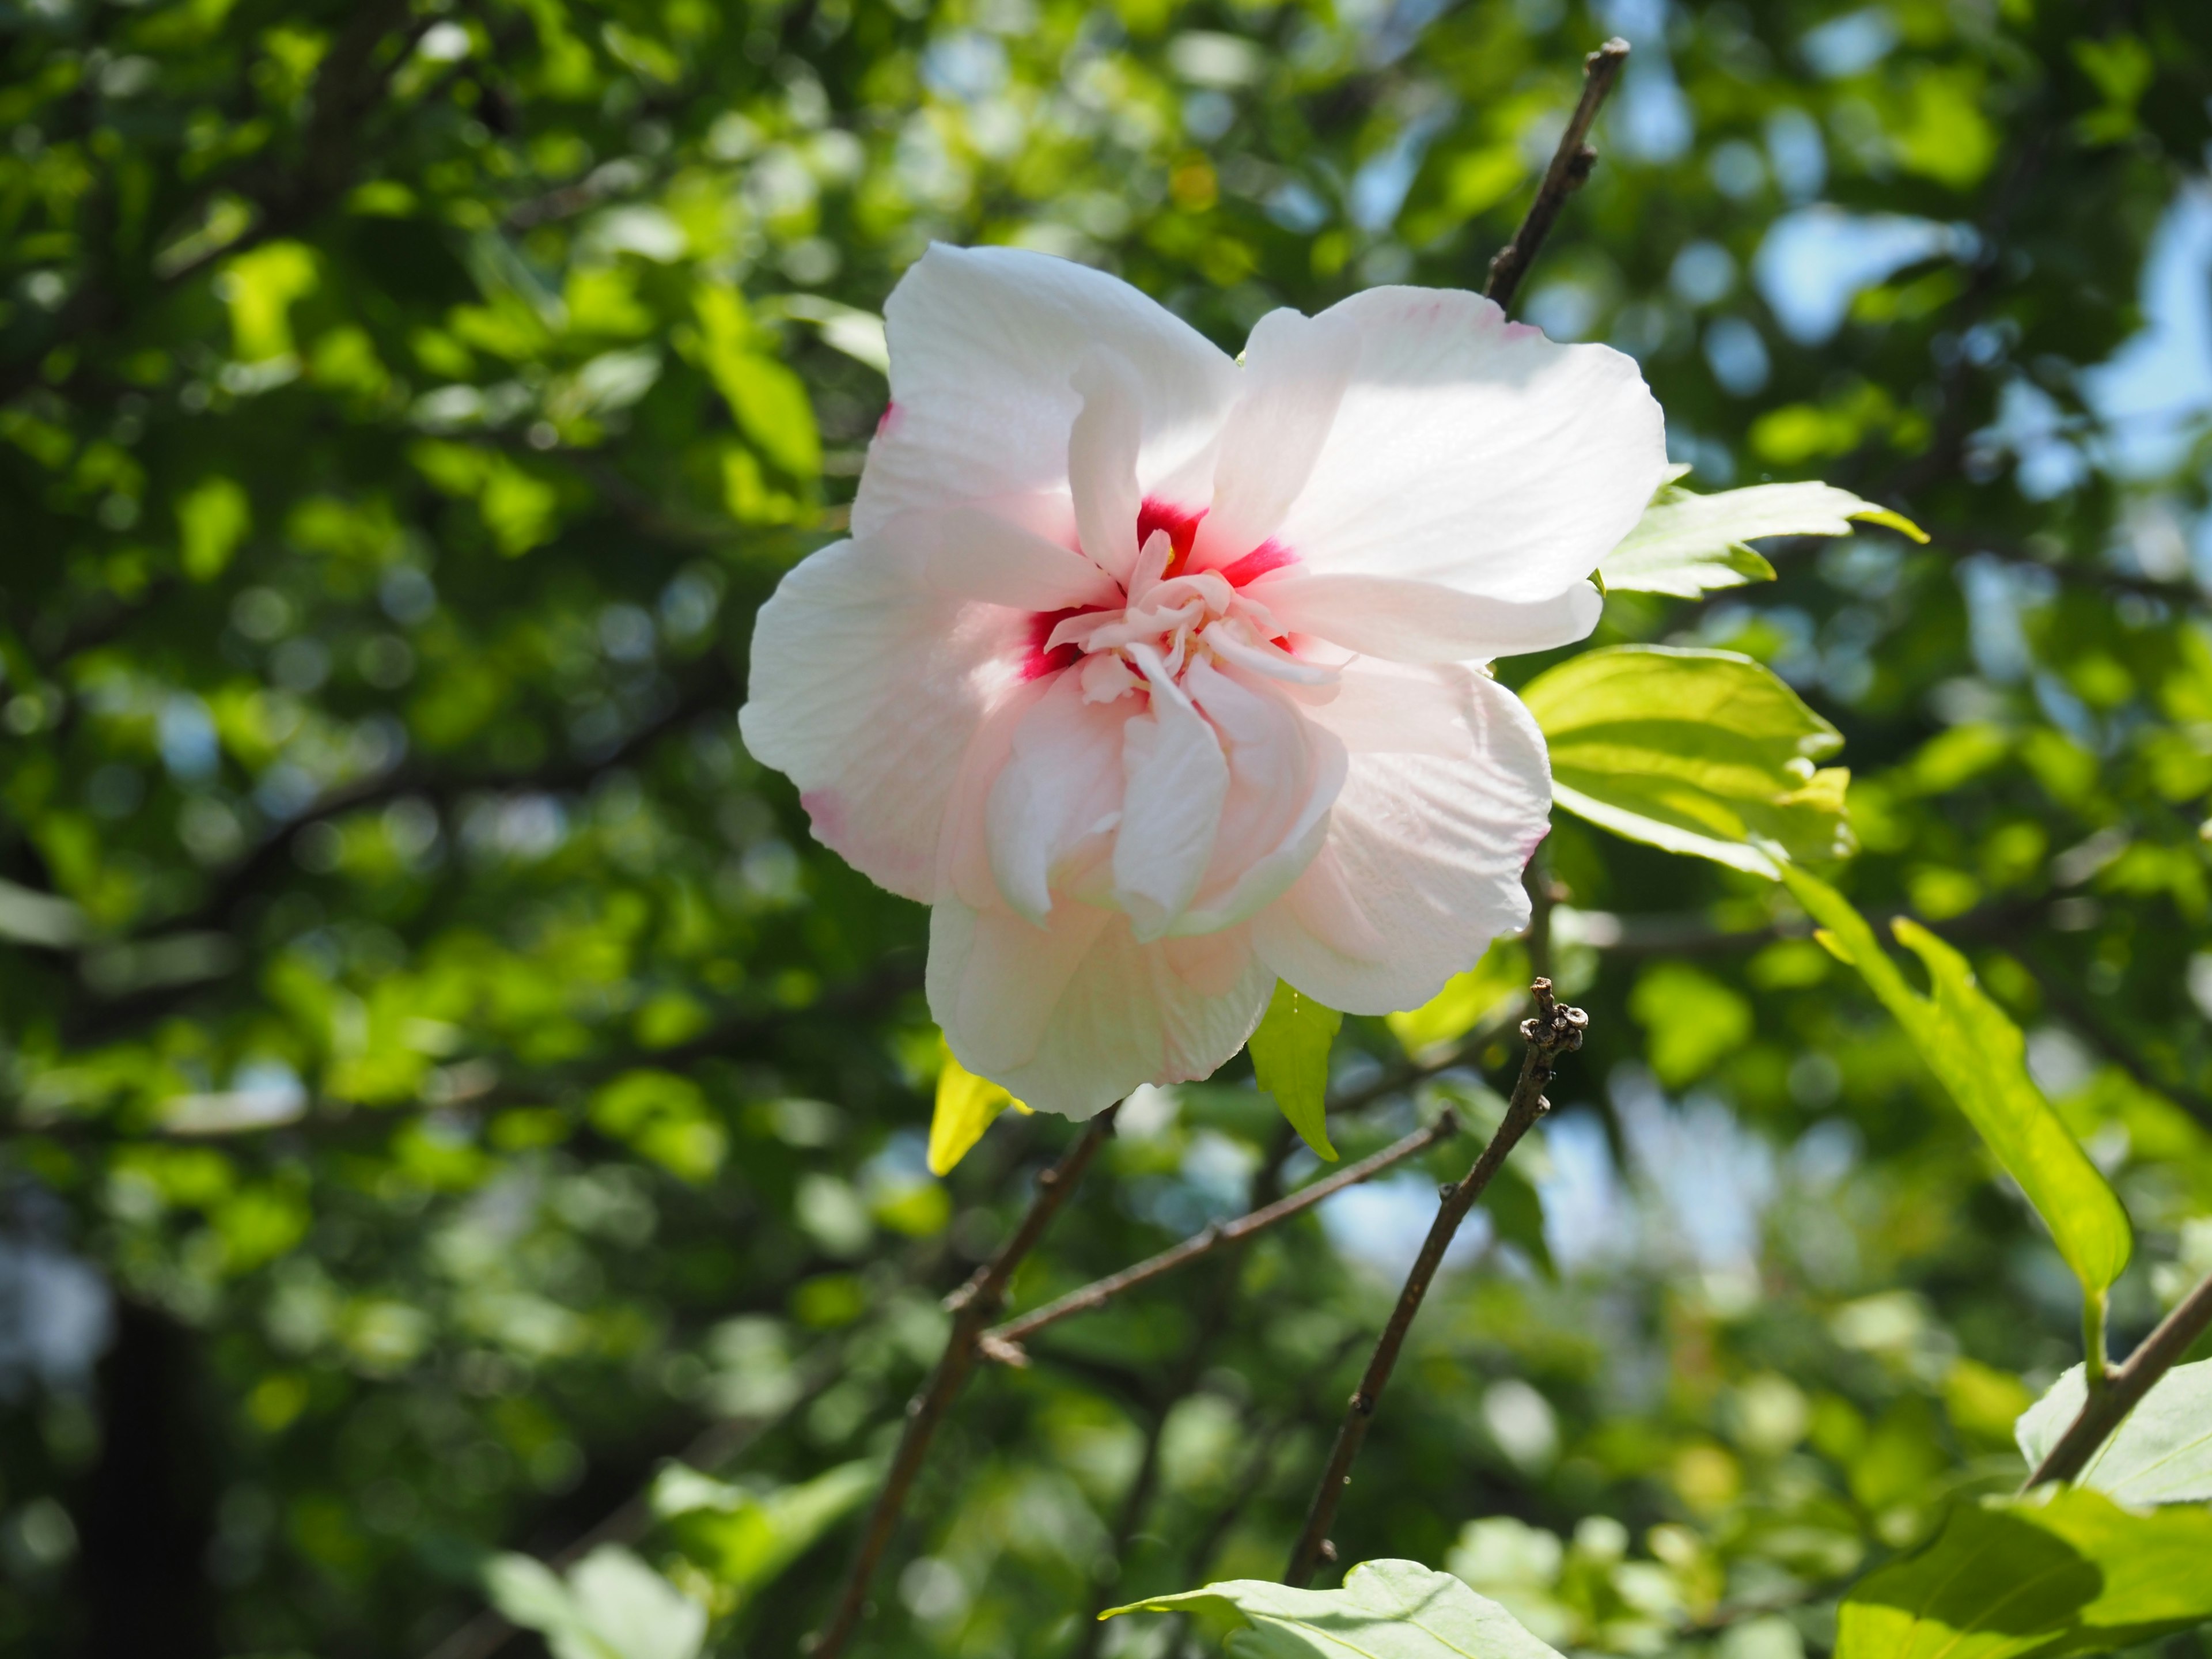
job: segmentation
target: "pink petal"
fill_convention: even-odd
[[[1042,925],[1054,906],[1053,888],[1089,846],[1094,858],[1103,860],[1121,812],[1121,764],[1124,744],[1123,727],[1135,711],[1133,699],[1103,704],[1086,701],[1081,675],[1064,672],[1014,729],[1008,759],[990,787],[985,822],[991,872],[1005,901],[1031,922]]]
[[[1231,564],[1255,550],[1274,532],[1303,489],[1327,441],[1361,349],[1357,326],[1333,313],[1313,319],[1285,308],[1267,314],[1254,327],[1244,356],[1244,393],[1228,417],[1216,461],[1212,507],[1200,528],[1191,562],[1194,568]]]
[[[1635,523],[1660,482],[1665,464],[1663,419],[1632,360],[1602,345],[1557,345],[1533,329],[1509,326],[1495,304],[1467,292],[1383,287],[1353,296],[1315,319],[1351,325],[1360,340],[1359,356],[1325,445],[1275,536],[1314,569],[1424,580],[1510,601],[1544,602],[1588,575]]]
[[[1126,283],[1103,273],[1042,254],[1005,248],[959,249],[935,245],[908,271],[886,304],[892,397],[897,411],[872,443],[852,517],[856,533],[879,529],[893,514],[918,508],[1066,490],[1069,433],[1083,402],[1071,380],[1087,356],[1099,350],[1121,359],[1132,371],[1141,398],[1139,474],[1148,483],[1169,477],[1208,449],[1240,386],[1234,364],[1200,334]]]
[[[1295,886],[1253,921],[1254,945],[1267,966],[1304,994],[1348,1012],[1380,1013],[1420,1006],[1481,956],[1493,939],[1524,928],[1529,912],[1521,871],[1548,826],[1549,768],[1540,733],[1516,697],[1481,674],[1459,666],[1388,671],[1384,696],[1352,692],[1339,702],[1399,705],[1412,738],[1395,738],[1364,716],[1334,725],[1351,750],[1349,777],[1332,811],[1326,848]],[[1318,722],[1335,720],[1338,703],[1310,711]],[[1456,732],[1456,753],[1438,753],[1439,740]],[[1364,663],[1345,671],[1348,689],[1368,671]]]
[[[963,1066],[1002,1085],[1032,1108],[1086,1119],[1142,1084],[1177,1082],[1209,1076],[1237,1053],[1256,1026],[1273,988],[1273,978],[1254,957],[1245,928],[1195,939],[1139,944],[1125,915],[1082,904],[1060,905],[1042,929],[1005,910],[982,912],[950,901],[933,908],[927,989],[931,1012]]]
[[[1136,477],[1142,436],[1142,392],[1128,367],[1117,358],[1098,352],[1085,360],[1073,377],[1073,387],[1084,398],[1068,441],[1067,472],[1083,552],[1117,581],[1126,584],[1138,557],[1142,497]]]
[[[1152,689],[1151,712],[1129,719],[1123,727],[1124,812],[1117,832],[1112,865],[1115,902],[1133,917],[1139,939],[1155,939],[1172,927],[1194,897],[1211,860],[1229,783],[1229,768],[1212,727],[1146,647],[1131,648]]]
[[[1261,579],[1247,591],[1285,630],[1325,639],[1354,653],[1401,662],[1488,661],[1494,658],[1553,648],[1586,637],[1597,623],[1603,600],[1589,581],[1576,581],[1558,596],[1539,601],[1516,602],[1483,597],[1431,581],[1316,571],[1303,565]]]
[[[935,896],[940,833],[963,757],[989,713],[1015,690],[1028,619],[1020,612],[934,588],[923,579],[916,559],[881,541],[850,540],[818,550],[790,572],[757,617],[751,653],[751,698],[739,713],[743,739],[756,759],[787,774],[799,787],[819,839],[886,889],[926,902]]]

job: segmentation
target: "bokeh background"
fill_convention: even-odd
[[[2143,1240],[2116,1304],[2122,1345],[2212,1262],[2212,954],[2207,945],[2212,578],[2212,12],[2199,1],[1344,0],[1339,4],[882,0],[21,0],[0,10],[0,1646],[11,1653],[230,1659],[540,1651],[483,1614],[486,1558],[618,1535],[714,1613],[714,1652],[787,1655],[823,1615],[849,1541],[851,1505],[945,1327],[936,1300],[988,1251],[1067,1125],[1009,1115],[945,1182],[923,1167],[937,1040],[918,990],[925,919],[826,854],[736,731],[753,611],[793,562],[836,536],[884,396],[879,308],[929,240],[1015,242],[1115,270],[1233,350],[1259,315],[1395,282],[1474,287],[1525,206],[1595,43],[1617,31],[1635,53],[1596,136],[1603,157],[1522,293],[1526,318],[1638,357],[1699,488],[1818,476],[1910,514],[1933,534],[1778,547],[1778,584],[1689,602],[1615,595],[1600,638],[1723,645],[1767,661],[1845,732],[1860,857],[1838,878],[1870,912],[1912,911],[1962,945],[2030,1035],[2034,1070],[2124,1192]],[[1917,1537],[1947,1494],[2018,1480],[2010,1418],[2079,1352],[2071,1280],[1954,1109],[1774,887],[1559,823],[1548,846],[1552,963],[1593,1034],[1424,1317],[1335,1531],[1346,1553],[1446,1564],[1578,1651],[1795,1659],[1827,1646],[1837,1582]],[[1279,1565],[1341,1401],[1462,1142],[1210,1267],[1036,1340],[1033,1368],[981,1376],[941,1442],[878,1593],[871,1652],[982,1656],[1198,1652],[1174,1620],[1089,1626],[1091,1607]],[[1149,1093],[1016,1289],[1024,1304],[1140,1256],[1313,1171],[1240,1060],[1212,1085]],[[1454,1102],[1479,1120],[1514,1056],[1498,1044],[1417,1088],[1382,1023],[1350,1020],[1340,1042],[1340,1148],[1363,1154]],[[638,1505],[677,1455],[726,1485]]]

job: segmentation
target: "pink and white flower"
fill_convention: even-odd
[[[1380,288],[1309,318],[1285,309],[1261,319],[1237,362],[1118,279],[1022,251],[934,247],[906,274],[887,306],[892,397],[863,471],[849,538],[805,559],[759,614],[742,733],[755,756],[795,781],[818,838],[882,885],[932,906],[927,999],[955,1055],[1033,1106],[1085,1118],[1140,1084],[1202,1078],[1237,1054],[1281,978],[1328,1006],[1370,1014],[1419,1006],[1528,916],[1520,872],[1547,830],[1551,787],[1544,742],[1525,708],[1480,665],[1585,636],[1601,609],[1589,575],[1636,521],[1662,477],[1662,417],[1632,360],[1602,346],[1556,344],[1468,292]]]

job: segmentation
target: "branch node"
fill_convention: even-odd
[[[977,1339],[977,1350],[981,1356],[994,1362],[1014,1369],[1027,1369],[1030,1362],[1025,1349],[1019,1344],[987,1333]]]
[[[1448,1181],[1439,1184],[1438,1195],[1441,1201],[1449,1202],[1457,1189],[1458,1182]]]

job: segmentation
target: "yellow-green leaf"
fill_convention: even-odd
[[[1516,938],[1495,940],[1474,967],[1451,978],[1435,997],[1418,1009],[1387,1014],[1384,1021],[1410,1056],[1418,1056],[1454,1042],[1500,1011],[1512,1006],[1528,989],[1531,972],[1526,945]]]
[[[999,1085],[969,1071],[947,1050],[939,1075],[927,1157],[929,1170],[939,1177],[950,1172],[980,1139],[991,1122],[1009,1106],[1025,1112],[1030,1109]]]
[[[1927,967],[1934,998],[1914,992],[1862,915],[1832,888],[1786,865],[1782,876],[1801,904],[1825,930],[1824,944],[1857,969],[1873,992],[1903,1027],[1929,1067],[2045,1221],[2061,1254],[2092,1296],[2101,1293],[2117,1279],[2132,1252],[2131,1230],[2125,1212],[2112,1189],[2027,1073],[2020,1030],[1978,986],[1969,964],[1957,951],[1908,918],[1893,923],[1894,933]]]
[[[2081,1489],[2058,1489],[2033,1498],[1987,1498],[1956,1506],[1927,1547],[1869,1576],[1852,1590],[1841,1607],[1835,1659],[2008,1659],[2031,1653],[2045,1659],[2130,1646],[2212,1619],[2212,1513],[2196,1506],[2172,1507],[2146,1514],[2125,1510],[2101,1493]]]
[[[743,433],[764,456],[793,478],[809,479],[819,472],[821,460],[818,433],[805,385],[791,369],[761,348],[761,339],[741,297],[734,289],[708,286],[700,289],[694,304],[701,325],[704,365]]]
[[[1343,1018],[1341,1013],[1304,995],[1285,981],[1279,981],[1264,1017],[1249,1042],[1259,1087],[1272,1095],[1285,1117],[1308,1146],[1325,1160],[1338,1158],[1327,1134],[1326,1101],[1330,1049]]]
[[[246,490],[232,478],[218,476],[205,479],[179,499],[175,509],[180,533],[180,561],[185,575],[194,582],[208,582],[222,574],[251,526],[251,507]]]
[[[1724,651],[1636,646],[1587,652],[1539,676],[1522,694],[1549,742],[1557,804],[1620,836],[1771,878],[1787,859],[1840,857],[1852,848],[1844,814],[1845,769],[1814,768],[1814,761],[1840,747],[1842,737],[1771,672],[1747,657]]]
[[[1901,515],[1823,483],[1764,484],[1706,495],[1669,484],[1662,485],[1642,518],[1619,546],[1602,561],[1597,572],[1607,591],[1643,591],[1685,598],[1775,577],[1771,564],[1746,544],[1768,536],[1850,535],[1854,520],[1881,524],[1924,544],[1927,534]]]

